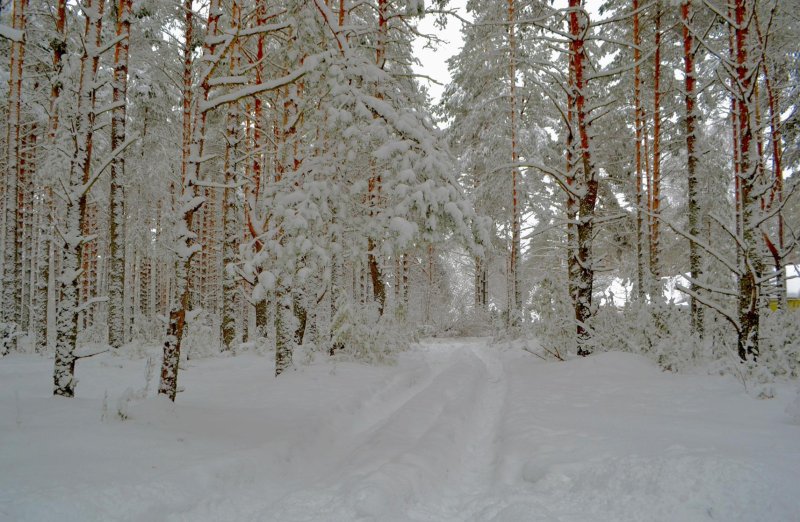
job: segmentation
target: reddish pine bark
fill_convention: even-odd
[[[85,190],[79,199],[80,213],[80,231],[83,238],[81,245],[81,268],[80,297],[85,308],[82,314],[84,328],[91,321],[93,306],[88,306],[84,303],[91,298],[96,258],[96,239],[89,240],[96,232],[97,226],[94,208],[90,208],[88,194]],[[91,44],[95,47],[87,58],[90,62],[90,74],[88,81],[93,83],[97,76],[100,58],[99,50],[102,40],[102,23],[106,4],[106,0],[86,1],[87,9],[97,10],[97,16],[86,18],[86,32],[93,40]],[[90,98],[87,119],[87,126],[81,139],[85,139],[85,156],[81,162],[82,182],[86,187],[90,179],[94,145],[94,132],[96,116],[95,111],[96,87],[91,85],[86,87],[89,91]]]
[[[20,250],[16,248],[21,232],[21,226],[19,222],[18,192],[21,184],[20,180],[21,144],[22,137],[21,128],[21,94],[23,67],[25,55],[25,40],[21,42],[11,41],[9,68],[8,120],[6,126],[6,144],[7,148],[5,182],[5,247],[3,259],[3,279],[2,320],[6,325],[0,349],[0,355],[6,350],[15,350],[21,322],[21,294],[22,274],[18,272],[21,265]],[[25,32],[27,0],[13,0],[12,28]]]
[[[592,351],[592,332],[589,324],[592,314],[592,294],[594,274],[593,244],[594,214],[598,191],[598,182],[591,155],[590,140],[587,120],[585,67],[586,62],[584,32],[589,23],[589,14],[584,8],[581,0],[569,0],[569,23],[570,45],[569,70],[573,82],[571,86],[574,124],[577,129],[577,139],[574,143],[576,167],[573,176],[577,203],[571,210],[575,210],[574,248],[570,248],[570,255],[574,258],[568,263],[575,275],[572,281],[574,288],[573,301],[576,325],[577,353],[582,356],[589,355]]]
[[[749,32],[753,3],[747,0],[735,0],[734,13],[735,19],[734,39],[736,55],[736,87],[733,92],[736,99],[739,148],[739,161],[741,228],[740,238],[742,261],[740,268],[738,299],[739,332],[737,346],[739,356],[742,360],[755,359],[759,356],[759,318],[760,282],[763,262],[758,247],[759,236],[756,224],[758,205],[756,194],[759,158],[754,133],[753,93],[751,87],[754,69],[747,51],[751,36]]]
[[[688,223],[689,233],[693,239],[700,236],[700,215],[697,170],[696,135],[696,79],[694,67],[694,46],[693,35],[690,27],[692,0],[686,0],[681,5],[681,10],[684,62],[685,90],[685,129],[687,157],[688,211]],[[690,298],[690,309],[692,330],[695,335],[702,337],[704,332],[703,323],[703,310],[699,301],[695,296],[700,292],[700,288],[696,283],[701,278],[702,273],[700,248],[695,240],[690,239],[690,250],[689,254],[692,296]]]
[[[120,348],[124,341],[124,288],[125,270],[124,247],[124,190],[125,164],[124,157],[120,154],[113,159],[110,168],[109,217],[109,244],[108,325],[109,344],[114,348]],[[126,104],[129,46],[132,0],[116,0],[116,36],[122,39],[115,45],[112,96],[115,107],[112,114],[111,129],[111,150],[115,150],[126,141]]]
[[[784,218],[782,209],[783,201],[783,184],[780,106],[777,92],[773,86],[773,79],[769,65],[769,58],[766,51],[766,41],[762,34],[757,14],[755,12],[754,20],[761,52],[761,63],[768,104],[773,166],[773,181],[768,204],[766,210],[771,210],[776,200],[779,208],[777,215],[777,244],[765,237],[767,246],[773,256],[774,266],[776,273],[776,286],[778,294],[778,308],[782,310],[787,309],[786,277],[783,262],[785,244]]]
[[[98,68],[103,16],[105,0],[86,0],[83,7],[86,18],[84,28],[85,45],[81,59],[77,106],[77,117],[75,137],[76,148],[70,166],[70,184],[66,195],[68,199],[64,227],[68,234],[63,237],[61,271],[59,282],[60,299],[57,306],[57,318],[56,351],[54,365],[54,394],[69,397],[74,395],[74,371],[77,358],[75,354],[79,321],[79,311],[81,283],[89,274],[82,276],[82,270],[87,270],[85,236],[88,226],[87,204],[88,194],[87,183],[91,169],[92,143],[95,115],[96,77]]]
[[[661,94],[660,90],[661,72],[661,19],[662,15],[660,2],[657,2],[655,19],[654,54],[654,76],[653,145],[652,180],[650,194],[650,212],[651,216],[650,233],[650,271],[654,286],[655,297],[661,300],[660,271],[660,221],[661,151],[660,147],[661,137]]]

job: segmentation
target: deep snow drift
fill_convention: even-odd
[[[51,360],[30,356],[9,356],[0,361],[0,520],[45,522],[134,520],[141,521],[501,521],[800,521],[800,428],[795,387],[779,385],[776,399],[754,400],[734,378],[663,373],[645,358],[613,352],[564,363],[546,363],[521,350],[490,346],[486,340],[429,341],[400,356],[398,365],[377,367],[323,359],[273,379],[271,358],[251,355],[190,361],[178,380],[184,389],[174,405],[160,398],[141,398],[146,362],[107,354],[78,363],[77,399],[51,397]]]

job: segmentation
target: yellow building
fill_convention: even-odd
[[[800,297],[790,297],[786,299],[788,304],[788,309],[792,310],[796,310],[800,309]],[[770,299],[769,308],[774,311],[777,310],[778,301],[775,299]]]

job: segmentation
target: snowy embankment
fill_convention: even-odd
[[[273,380],[270,358],[252,355],[191,361],[179,379],[184,388],[175,405],[159,398],[120,400],[126,389],[143,387],[145,362],[104,355],[79,363],[76,400],[50,397],[50,360],[27,356],[5,357],[0,362],[0,520],[45,522],[134,520],[147,521],[484,521],[800,521],[800,426],[793,417],[798,406],[792,386],[779,387],[776,399],[756,401],[732,378],[664,373],[642,357],[614,352],[565,363],[545,363],[524,352],[490,347],[484,339],[426,343],[402,355],[397,365],[378,367],[322,360]],[[121,420],[116,411],[127,409],[128,420]]]

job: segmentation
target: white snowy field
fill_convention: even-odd
[[[271,358],[251,354],[191,361],[178,378],[183,390],[174,404],[160,398],[133,399],[128,405],[127,421],[117,415],[119,400],[127,388],[143,388],[145,361],[105,355],[79,362],[77,399],[51,397],[51,360],[29,355],[0,358],[0,521],[98,521],[482,521],[800,521],[800,409],[794,385],[778,386],[775,399],[759,400],[746,394],[741,384],[731,377],[665,374],[645,358],[613,352],[564,363],[545,363],[526,352],[493,346],[481,339],[426,342],[403,354],[395,366],[373,366],[323,359],[273,379]]]

